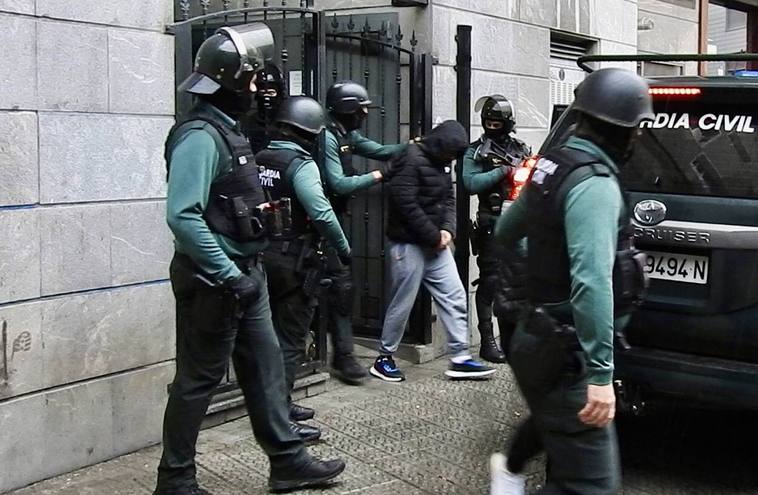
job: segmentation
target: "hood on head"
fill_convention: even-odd
[[[464,127],[458,122],[454,120],[447,120],[432,129],[427,135],[423,137],[419,146],[428,154],[435,158],[447,161],[454,157],[459,155],[464,152],[469,145],[468,136]]]

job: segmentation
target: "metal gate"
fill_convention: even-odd
[[[329,15],[315,9],[312,0],[260,0],[255,7],[251,0],[176,0],[175,5],[175,22],[168,30],[175,35],[175,63],[177,85],[192,72],[194,56],[201,43],[220,27],[263,22],[272,29],[277,49],[274,61],[282,70],[290,95],[306,95],[323,101],[327,87],[336,80],[351,79],[366,86],[374,103],[362,133],[375,141],[385,143],[403,142],[431,128],[431,94],[423,89],[431,86],[431,56],[417,53],[415,32],[408,37],[399,29],[397,12],[359,15]],[[357,335],[379,337],[386,302],[384,268],[385,186],[379,185],[353,198],[349,217],[343,224],[355,255],[353,267],[356,292],[354,325]],[[416,343],[431,342],[430,300],[427,294],[422,294],[412,316],[406,340]],[[323,319],[319,315],[314,322],[313,339],[301,375],[323,367],[326,357],[326,336]],[[181,115],[192,107],[191,95],[176,92],[176,114]],[[375,165],[366,160],[355,160],[358,171],[370,171]],[[231,368],[221,392],[234,388],[235,381]]]

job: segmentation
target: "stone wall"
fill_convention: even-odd
[[[164,221],[165,168],[162,157],[163,140],[173,121],[174,101],[173,38],[163,33],[166,24],[172,21],[172,2],[167,0],[0,0],[0,52],[5,69],[0,79],[0,313],[2,357],[0,364],[0,424],[4,435],[0,447],[0,492],[124,453],[158,441],[167,385],[172,377],[174,348],[172,299],[166,278],[172,243]]]
[[[639,0],[639,20],[651,21],[652,29],[639,31],[639,53],[683,54],[698,53],[699,12],[697,8],[684,7],[660,0]],[[684,74],[697,74],[697,63],[686,63],[684,67]]]

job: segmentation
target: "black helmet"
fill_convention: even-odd
[[[259,91],[270,89],[276,89],[279,96],[284,96],[285,90],[284,78],[280,69],[274,64],[270,62],[266,62],[263,67],[256,72],[256,85]]]
[[[367,90],[361,85],[352,81],[342,81],[334,83],[328,90],[326,97],[326,109],[337,114],[353,114],[366,107],[372,103],[369,97]]]
[[[633,72],[618,68],[608,68],[595,71],[588,75],[576,88],[573,109],[591,116],[598,120],[617,126],[630,128],[637,127],[643,120],[654,120],[654,114],[648,85],[643,78]]]
[[[319,134],[325,127],[325,114],[321,105],[315,100],[309,97],[301,96],[288,98],[282,102],[275,120],[276,124],[286,124],[313,135]]]
[[[233,92],[247,92],[253,75],[265,62],[273,57],[274,44],[273,35],[268,27],[261,23],[254,23],[237,27],[222,27],[212,36],[204,41],[197,52],[193,73],[179,85],[179,90],[195,94],[211,95],[222,87]]]
[[[481,123],[485,130],[485,134],[493,138],[501,138],[511,133],[516,125],[515,118],[515,110],[512,103],[504,96],[499,94],[484,96],[478,99],[474,106],[475,111],[481,111]],[[488,120],[503,122],[501,129],[488,129],[484,122]]]

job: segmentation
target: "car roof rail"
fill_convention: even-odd
[[[704,62],[725,62],[758,61],[758,53],[754,53],[738,52],[739,53],[717,54],[681,54],[673,55],[653,54],[599,55],[588,55],[582,56],[577,59],[577,65],[586,72],[592,73],[595,69],[586,64],[594,62]]]

